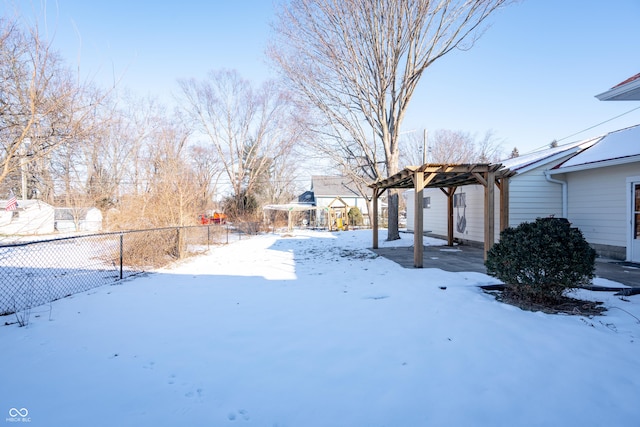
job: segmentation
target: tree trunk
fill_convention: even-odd
[[[397,189],[390,189],[386,192],[388,193],[388,198],[387,202],[388,206],[388,232],[387,241],[391,241],[400,239],[399,230],[399,195]]]

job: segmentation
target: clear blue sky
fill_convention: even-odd
[[[602,102],[593,97],[640,71],[637,49],[640,44],[640,0],[525,0],[494,15],[490,27],[472,50],[454,52],[438,60],[424,75],[410,106],[403,130],[428,128],[431,132],[438,129],[460,130],[481,136],[492,129],[507,153],[515,146],[523,153],[540,148],[640,106],[638,102]],[[34,9],[47,8],[46,31],[69,64],[80,67],[82,74],[105,86],[122,77],[120,84],[139,95],[151,95],[169,101],[179,78],[203,78],[209,70],[224,68],[235,69],[257,84],[273,76],[265,62],[264,51],[274,13],[271,0],[224,1],[220,0],[144,1],[126,0],[95,1],[79,0],[0,0],[0,9],[6,17],[18,2],[32,19]],[[560,142],[582,139],[640,123],[640,109]]]

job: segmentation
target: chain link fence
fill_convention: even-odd
[[[185,257],[206,252],[211,245],[225,244],[257,232],[257,228],[253,223],[239,227],[219,225],[167,228],[106,233],[0,245],[0,316],[27,311],[34,307],[103,285],[110,284],[158,268]]]

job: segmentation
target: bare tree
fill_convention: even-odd
[[[199,195],[198,207],[201,212],[211,209],[217,192],[218,183],[222,170],[222,166],[213,147],[202,144],[191,146],[189,153],[191,168],[193,169],[196,186],[195,190]]]
[[[502,155],[501,144],[494,136],[493,131],[487,131],[481,139],[467,132],[446,130],[437,130],[431,133],[428,141],[424,141],[423,137],[418,137],[414,133],[401,140],[401,159],[408,165],[421,165],[426,158],[430,163],[447,163],[451,164],[470,163],[483,163],[499,161]],[[424,149],[428,150],[428,156],[423,155]]]
[[[184,108],[196,125],[198,130],[215,149],[231,185],[234,196],[239,199],[249,196],[254,197],[261,180],[264,176],[269,174],[269,168],[286,158],[293,146],[304,134],[304,129],[300,124],[287,94],[281,91],[270,81],[255,89],[235,71],[223,70],[210,73],[205,81],[188,80],[180,82],[185,101]]]
[[[476,149],[476,153],[473,162],[486,163],[490,163],[499,162],[504,157],[502,141],[496,138],[495,133],[489,129],[484,135],[484,136],[475,143]]]
[[[366,165],[379,179],[398,172],[400,128],[410,101],[424,70],[436,60],[454,49],[469,49],[479,35],[479,26],[496,10],[510,0],[382,0],[373,2],[362,0],[292,0],[282,5],[276,25],[276,38],[270,51],[270,56],[296,91],[315,107],[324,120],[318,120],[319,132],[330,135],[340,148],[348,147],[348,156],[366,161]],[[389,240],[399,239],[397,191],[389,193]],[[373,136],[382,145],[383,153],[377,153],[377,142],[369,139],[365,126],[373,130]],[[384,158],[384,170],[378,167],[378,157]]]
[[[0,184],[12,175],[37,166],[38,160],[47,158],[58,147],[64,144],[81,143],[89,131],[86,126],[92,122],[86,120],[100,102],[103,95],[96,91],[90,92],[88,87],[80,85],[58,54],[52,49],[51,44],[40,38],[37,25],[22,31],[17,22],[0,19],[0,144],[2,148],[0,155]]]

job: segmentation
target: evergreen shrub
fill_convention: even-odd
[[[358,207],[351,207],[348,213],[349,223],[353,226],[362,226],[364,222],[362,213]]]
[[[596,252],[590,247],[579,229],[571,227],[570,223],[564,218],[538,218],[534,223],[523,223],[516,227],[505,229],[500,236],[500,242],[494,245],[488,253],[486,262],[487,272],[505,283],[505,293],[518,300],[544,304],[554,304],[562,298],[564,291],[589,284],[594,276]]]

